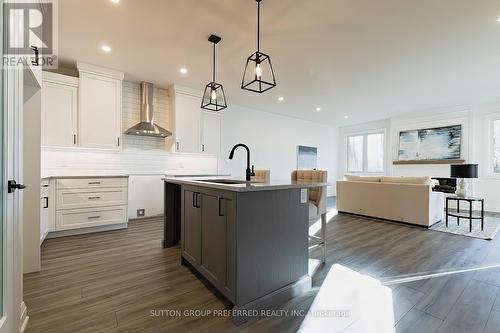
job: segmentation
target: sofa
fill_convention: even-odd
[[[348,213],[384,219],[428,227],[444,219],[444,194],[440,192],[432,192],[430,177],[368,177],[345,175],[343,181],[337,181],[337,210],[341,213]]]

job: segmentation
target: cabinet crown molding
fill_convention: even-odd
[[[201,99],[203,96],[203,92],[200,90],[198,90],[190,88],[177,85],[173,85],[168,89],[169,95],[169,97],[173,97],[175,93],[178,93],[191,96],[196,97]]]
[[[124,78],[124,73],[122,72],[90,64],[81,62],[77,62],[77,67],[79,72],[82,73],[82,72],[104,76],[115,79],[119,80],[123,80]]]
[[[48,82],[67,85],[69,86],[78,87],[78,79],[79,78],[70,76],[52,72],[43,71],[42,74],[42,81],[44,82]]]

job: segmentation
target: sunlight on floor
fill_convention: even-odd
[[[416,281],[434,278],[463,273],[485,270],[490,269],[500,268],[500,264],[494,264],[492,265],[481,266],[475,267],[467,268],[456,270],[446,270],[431,272],[426,272],[413,274],[409,274],[392,277],[384,278],[382,283],[387,286]]]
[[[319,216],[309,228],[309,235],[314,235],[320,231],[321,229],[321,219]],[[335,209],[332,209],[327,212],[327,225],[331,220],[331,219],[337,215],[338,213],[339,212]]]
[[[328,273],[305,318],[300,327],[299,332],[333,332],[394,332],[394,316],[391,290],[372,277],[360,274],[341,265],[333,265]]]

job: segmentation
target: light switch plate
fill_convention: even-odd
[[[301,189],[301,202],[302,204],[307,203],[308,199],[308,190],[306,189]]]

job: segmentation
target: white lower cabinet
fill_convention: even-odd
[[[120,206],[125,206],[127,203],[127,188],[106,188],[95,190],[97,189],[81,189],[71,190],[59,189],[57,192],[56,206],[58,207],[58,210],[73,209],[95,207]]]
[[[47,199],[42,201],[43,205],[48,207],[48,223],[49,237],[64,236],[68,231],[74,230],[76,234],[91,231],[99,231],[99,227],[107,227],[111,226],[124,227],[128,221],[127,213],[128,197],[128,177],[79,177],[77,178],[50,178],[49,182]]]
[[[82,208],[83,209],[61,210],[57,211],[56,216],[56,229],[57,231],[73,229],[84,228],[116,224],[125,223],[127,216],[127,208],[124,206],[117,206],[115,207],[109,207],[88,209]]]
[[[49,180],[42,180],[41,184],[40,197],[40,244],[42,244],[46,237],[49,231]]]

